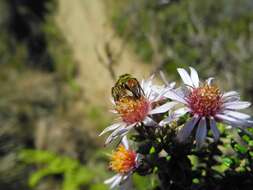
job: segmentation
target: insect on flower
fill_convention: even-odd
[[[109,166],[111,170],[117,173],[117,174],[110,178],[105,181],[105,184],[110,184],[110,188],[113,188],[127,181],[132,174],[138,165],[139,155],[134,151],[129,148],[129,144],[126,136],[124,136],[122,140],[122,142],[112,154],[111,157],[110,165]]]
[[[99,135],[102,135],[107,132],[113,131],[106,140],[105,145],[111,142],[118,137],[122,137],[126,135],[131,129],[138,125],[141,125],[142,123],[147,126],[157,126],[156,122],[152,119],[152,115],[166,112],[177,104],[174,102],[168,102],[158,106],[156,103],[164,98],[163,94],[168,90],[165,88],[159,88],[159,94],[152,89],[155,87],[152,83],[152,77],[146,81],[143,80],[140,85],[137,79],[128,74],[126,74],[121,76],[112,89],[112,94],[113,98],[112,102],[114,107],[113,113],[117,114],[119,117],[119,122],[116,123],[104,129],[104,131]]]
[[[209,126],[216,142],[218,140],[220,134],[215,123],[220,122],[239,128],[244,127],[252,127],[252,121],[249,120],[250,116],[244,113],[236,111],[247,108],[252,104],[250,102],[240,101],[240,97],[238,93],[234,91],[230,91],[223,94],[217,85],[212,84],[213,78],[209,78],[203,84],[199,80],[198,74],[194,68],[190,67],[190,76],[186,70],[179,68],[178,71],[186,87],[186,90],[177,91],[171,90],[166,93],[165,96],[177,102],[182,103],[184,107],[179,108],[170,116],[165,119],[160,123],[163,125],[169,123],[174,119],[176,119],[189,112],[192,117],[191,118],[178,133],[178,137],[179,141],[184,141],[188,137],[189,137],[194,128],[197,127],[195,136],[197,147],[202,146],[205,139],[207,135],[207,129]]]

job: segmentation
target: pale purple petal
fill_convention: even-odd
[[[224,103],[235,102],[240,100],[240,97],[238,96],[230,96],[226,97],[222,97],[223,104]]]
[[[104,181],[105,184],[109,184],[113,182],[115,179],[119,177],[119,174],[115,175],[112,177]]]
[[[142,80],[141,85],[142,90],[143,88],[144,94],[147,96],[145,97],[149,97],[151,92],[152,87],[151,89],[152,83],[152,77],[147,80]]]
[[[168,80],[167,80],[165,75],[164,72],[161,71],[159,72],[162,80],[166,85],[167,86],[169,86],[169,84]]]
[[[194,68],[190,67],[191,75],[191,79],[194,86],[195,87],[199,87],[199,79],[198,74],[196,70]]]
[[[250,102],[244,101],[236,101],[234,102],[228,102],[223,104],[223,106],[225,109],[229,109],[236,110],[248,108],[251,104]]]
[[[121,175],[119,175],[112,183],[110,186],[111,190],[112,189],[119,185],[121,182],[123,176]]]
[[[169,89],[171,90],[169,90],[163,95],[166,97],[172,100],[174,100],[180,102],[184,104],[187,104],[186,100],[173,90]]]
[[[222,97],[226,97],[235,96],[239,96],[239,93],[235,91],[231,91],[224,93]]]
[[[159,72],[162,80],[165,84],[167,87],[174,88],[176,84],[175,82],[171,82],[170,84],[166,77],[164,73],[164,72],[161,71]]]
[[[180,88],[175,89],[175,94],[176,92],[178,96],[183,97],[187,97],[191,92],[188,88],[182,87],[178,87]]]
[[[226,109],[223,113],[223,114],[231,116],[235,118],[242,119],[242,120],[247,119],[249,119],[251,116],[247,114],[235,111],[227,110]]]
[[[127,175],[125,175],[121,181],[122,183],[120,185],[119,190],[133,190],[133,182],[131,178],[131,174]]]
[[[180,108],[174,111],[174,114],[178,116],[179,117],[180,117],[185,114],[189,112],[191,110],[189,108],[185,107],[181,108]]]
[[[149,100],[153,102],[158,101],[165,98],[165,94],[167,93],[168,89],[167,88],[163,88],[158,91],[160,92],[149,99]]]
[[[228,115],[220,114],[216,114],[215,117],[219,119],[228,124],[233,125],[246,125],[249,123],[247,122],[249,121],[245,120],[246,121],[238,119],[230,116]]]
[[[214,140],[217,141],[218,141],[220,134],[220,133],[216,125],[216,122],[214,118],[212,116],[210,119],[210,126],[212,133],[214,137]]]
[[[168,102],[164,104],[158,107],[157,107],[149,112],[149,114],[157,114],[166,112],[172,108],[179,103],[176,102]]]
[[[185,85],[186,84],[188,86],[194,87],[193,86],[191,78],[186,70],[181,68],[178,68],[177,70],[182,79]]]
[[[222,98],[223,102],[227,103],[228,102],[232,102],[241,100],[240,99],[240,98],[239,94],[235,91],[231,91],[224,93],[222,96]]]
[[[186,140],[190,135],[193,129],[197,123],[199,119],[198,117],[194,117],[189,121],[184,125],[184,126],[178,133],[177,137],[180,142],[182,142]]]
[[[178,119],[174,114],[169,114],[169,116],[164,119],[163,120],[159,122],[159,126],[163,126],[170,123],[175,120]]]
[[[129,149],[129,145],[128,140],[126,136],[123,136],[122,141],[121,142],[126,149]]]
[[[168,117],[167,117],[161,121],[160,121],[159,125],[162,126],[167,125],[165,124],[171,123],[171,122],[176,120],[180,117],[187,113],[188,111],[189,113],[189,109],[187,108],[180,108],[176,110],[175,111],[170,113]]]
[[[196,145],[199,149],[203,144],[207,135],[206,119],[204,117],[202,118],[201,118],[200,122],[199,122],[195,137],[196,141]]]
[[[156,126],[157,124],[153,119],[147,116],[144,120],[143,123],[145,126]]]
[[[212,85],[211,84],[214,79],[215,78],[211,77],[207,79],[206,82],[208,85]]]
[[[120,135],[129,131],[134,125],[133,123],[131,126],[130,124],[130,127],[125,125],[118,128],[111,133],[108,137],[105,142],[105,146],[106,145],[110,143],[115,139],[120,136]]]
[[[121,122],[120,123],[116,123],[109,126],[104,129],[99,135],[100,136],[110,131],[112,131],[123,125],[125,125],[125,123]]]
[[[176,86],[176,82],[173,82],[169,83],[168,87],[173,88]]]

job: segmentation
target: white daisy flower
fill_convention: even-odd
[[[240,101],[240,97],[238,93],[234,91],[223,93],[220,90],[217,86],[212,84],[213,78],[209,78],[203,84],[199,80],[198,74],[194,68],[190,67],[190,74],[185,70],[181,68],[178,69],[178,72],[182,79],[186,87],[186,89],[178,91],[172,90],[166,92],[165,96],[170,99],[181,103],[185,106],[179,108],[167,118],[159,123],[163,125],[169,123],[174,120],[182,116],[187,113],[190,113],[192,117],[184,126],[178,133],[178,137],[179,141],[183,141],[187,139],[190,135],[194,128],[197,127],[195,137],[197,146],[200,147],[203,143],[207,135],[207,128],[211,127],[210,128],[215,140],[218,140],[220,135],[219,131],[216,126],[216,122],[222,122],[235,127],[241,128],[241,126],[251,127],[253,122],[249,120],[250,116],[244,113],[238,112],[238,110],[248,108],[251,104],[250,102]]]
[[[103,183],[108,184],[109,184],[111,189],[112,189],[122,184],[122,183],[126,183],[129,178],[138,165],[139,157],[137,153],[129,148],[129,144],[126,136],[125,135],[122,139],[122,143],[118,146],[116,151],[112,153],[111,157],[110,168],[113,171],[117,173],[117,174],[112,177],[108,179]]]
[[[112,102],[114,106],[114,110],[111,111],[119,116],[119,122],[115,123],[104,129],[104,131],[99,135],[112,131],[112,132],[106,140],[105,145],[111,142],[118,137],[122,137],[126,135],[131,129],[138,125],[141,125],[142,123],[147,126],[155,126],[158,124],[150,117],[154,114],[157,114],[166,112],[176,105],[178,103],[172,102],[167,102],[161,105],[160,106],[161,100],[164,100],[164,96],[168,89],[160,87],[159,88],[159,92],[153,90],[158,87],[152,84],[152,77],[146,81],[142,80],[141,84],[134,78],[129,75],[122,75],[116,84],[112,89],[112,92],[114,99]],[[122,76],[125,79],[122,83]]]

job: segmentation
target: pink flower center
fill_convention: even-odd
[[[188,101],[188,103],[192,113],[201,116],[214,116],[220,110],[222,102],[221,99],[222,95],[220,91],[216,86],[212,85],[204,84],[206,85],[196,88],[194,88],[189,95],[187,99]]]
[[[146,98],[142,96],[142,97],[138,99],[128,96],[127,97],[123,97],[119,99],[120,100],[116,102],[116,109],[121,116],[124,122],[131,124],[136,122],[140,122],[144,120],[144,119],[147,115],[150,109],[150,104]]]

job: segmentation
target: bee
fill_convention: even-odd
[[[137,79],[133,77],[129,74],[123,74],[125,75],[121,75],[116,83],[112,89],[112,95],[115,101],[118,101],[120,98],[125,97],[132,97],[137,99],[141,98],[144,94],[143,90],[140,85]]]

